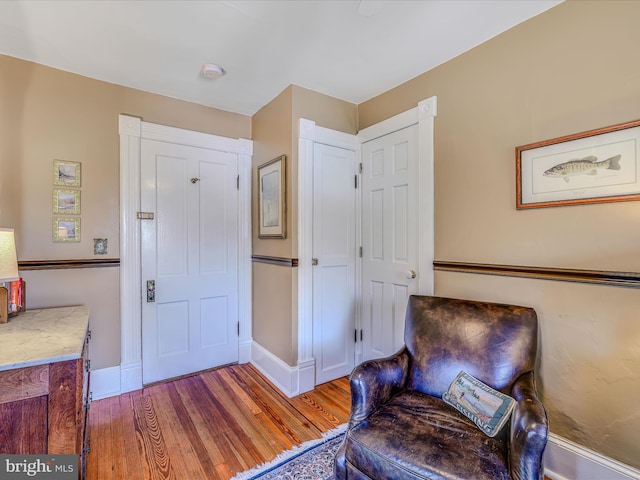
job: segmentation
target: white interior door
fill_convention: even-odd
[[[238,194],[236,183],[238,168],[237,154],[144,139],[141,143],[141,210],[155,214],[153,220],[141,220],[142,279],[144,293],[148,280],[155,282],[155,298],[142,299],[142,341],[143,383],[148,383],[178,376],[238,361]]]
[[[362,351],[363,360],[391,355],[403,345],[404,321],[408,296],[417,292],[418,258],[418,221],[418,125],[414,125],[362,144],[362,151],[362,237],[363,248],[362,271]]]
[[[313,354],[316,364],[316,384],[323,383],[351,373],[355,360],[355,342],[354,338],[356,307],[355,287],[356,237],[356,218],[355,151],[319,144],[314,144],[313,163],[313,241],[312,254],[314,259],[313,276]]]

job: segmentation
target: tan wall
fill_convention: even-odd
[[[357,105],[334,98],[296,85],[292,85],[293,97],[292,113],[293,121],[293,136],[297,145],[298,126],[297,123],[299,118],[305,118],[314,121],[318,126],[352,134],[356,134],[358,130],[357,123]]]
[[[297,362],[297,338],[294,334],[297,330],[297,326],[292,321],[298,317],[293,305],[297,305],[295,298],[297,294],[297,270],[293,268],[255,262],[253,266],[253,340],[289,365],[294,366]]]
[[[515,146],[522,145],[640,118],[640,63],[635,60],[640,39],[640,2],[568,1],[528,21],[421,76],[359,106],[359,121],[362,128],[415,106],[418,101],[436,94],[438,98],[438,115],[435,122],[435,256],[436,260],[640,272],[640,203],[633,202],[515,211]],[[553,432],[633,466],[640,467],[640,412],[633,392],[640,392],[640,326],[637,312],[640,305],[640,290],[633,289],[437,272],[435,282],[435,294],[522,304],[535,307],[540,317],[541,341],[538,381]]]
[[[251,132],[250,118],[90,79],[6,56],[0,56],[0,169],[0,225],[16,228],[18,260],[36,260],[101,258],[93,256],[93,237],[109,239],[108,257],[119,258],[119,153],[118,114],[123,113],[141,117],[147,121],[225,136],[250,138]],[[94,339],[91,354],[94,369],[118,365],[120,361],[120,337],[118,267],[110,267],[93,271],[69,270],[21,272],[27,281],[28,307],[83,303],[89,305]],[[81,206],[81,242],[72,244],[52,243],[53,159],[76,161],[82,163]]]
[[[253,177],[252,211],[253,225],[253,254],[284,258],[292,258],[294,245],[293,218],[291,214],[292,190],[292,155],[291,128],[292,88],[288,87],[252,117],[252,132],[254,144],[253,167],[252,171]],[[253,323],[252,328],[253,340],[290,365],[294,365],[297,357],[291,333],[293,329],[292,299],[294,294],[292,282],[292,276],[295,270],[289,267],[258,263],[253,263]],[[264,163],[283,154],[286,155],[286,198],[287,208],[286,229],[287,235],[285,239],[261,239],[257,236],[259,231],[257,167]]]
[[[292,84],[252,117],[252,138],[254,142],[253,173],[253,254],[296,259],[298,255],[298,231],[297,227],[298,207],[297,201],[298,193],[298,119],[303,118],[315,121],[317,125],[349,133],[355,133],[357,128],[357,106]],[[297,269],[254,262],[253,283],[253,339],[268,350],[290,365],[296,365],[298,345],[297,340]],[[258,203],[257,166],[283,154],[287,155],[287,235],[286,239],[259,239],[258,234]]]
[[[292,142],[291,138],[292,122],[291,116],[292,104],[292,87],[289,86],[268,104],[258,111],[252,118],[253,162],[253,184],[252,207],[253,229],[253,254],[260,255],[288,258],[292,257],[295,241],[295,236],[292,230],[293,218],[290,212],[290,206],[293,202],[292,191],[292,183],[295,178],[292,174]],[[257,167],[283,154],[286,155],[286,201],[287,207],[286,230],[286,239],[261,239],[257,236],[259,232]]]

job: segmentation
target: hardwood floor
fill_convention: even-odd
[[[321,437],[322,433],[348,421],[350,405],[349,385],[346,377],[319,386],[313,391],[288,400],[250,364],[226,367],[171,382],[160,384],[119,396],[92,402],[89,414],[91,451],[87,458],[87,480],[185,479],[194,480],[230,479],[236,473],[273,459],[279,453],[303,442]]]
[[[314,391],[290,399],[283,395],[250,364],[226,367],[190,377],[157,385],[119,396],[92,402],[89,414],[91,451],[87,458],[87,480],[145,480],[150,479],[227,480],[238,472],[271,460],[279,453],[309,440],[320,438],[324,432],[348,421],[350,406],[349,384],[346,377],[316,387]]]

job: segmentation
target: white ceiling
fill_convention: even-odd
[[[252,115],[291,83],[357,104],[388,90],[448,60],[561,2],[555,0],[273,0],[199,0],[195,1],[149,0],[126,1],[118,0],[45,0],[9,1],[0,1],[0,53],[105,81],[242,114]],[[228,72],[216,81],[207,80],[199,73],[203,63],[218,63]]]

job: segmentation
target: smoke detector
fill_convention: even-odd
[[[206,78],[211,80],[215,80],[226,74],[226,71],[220,66],[216,64],[203,64],[201,69],[202,75]]]

